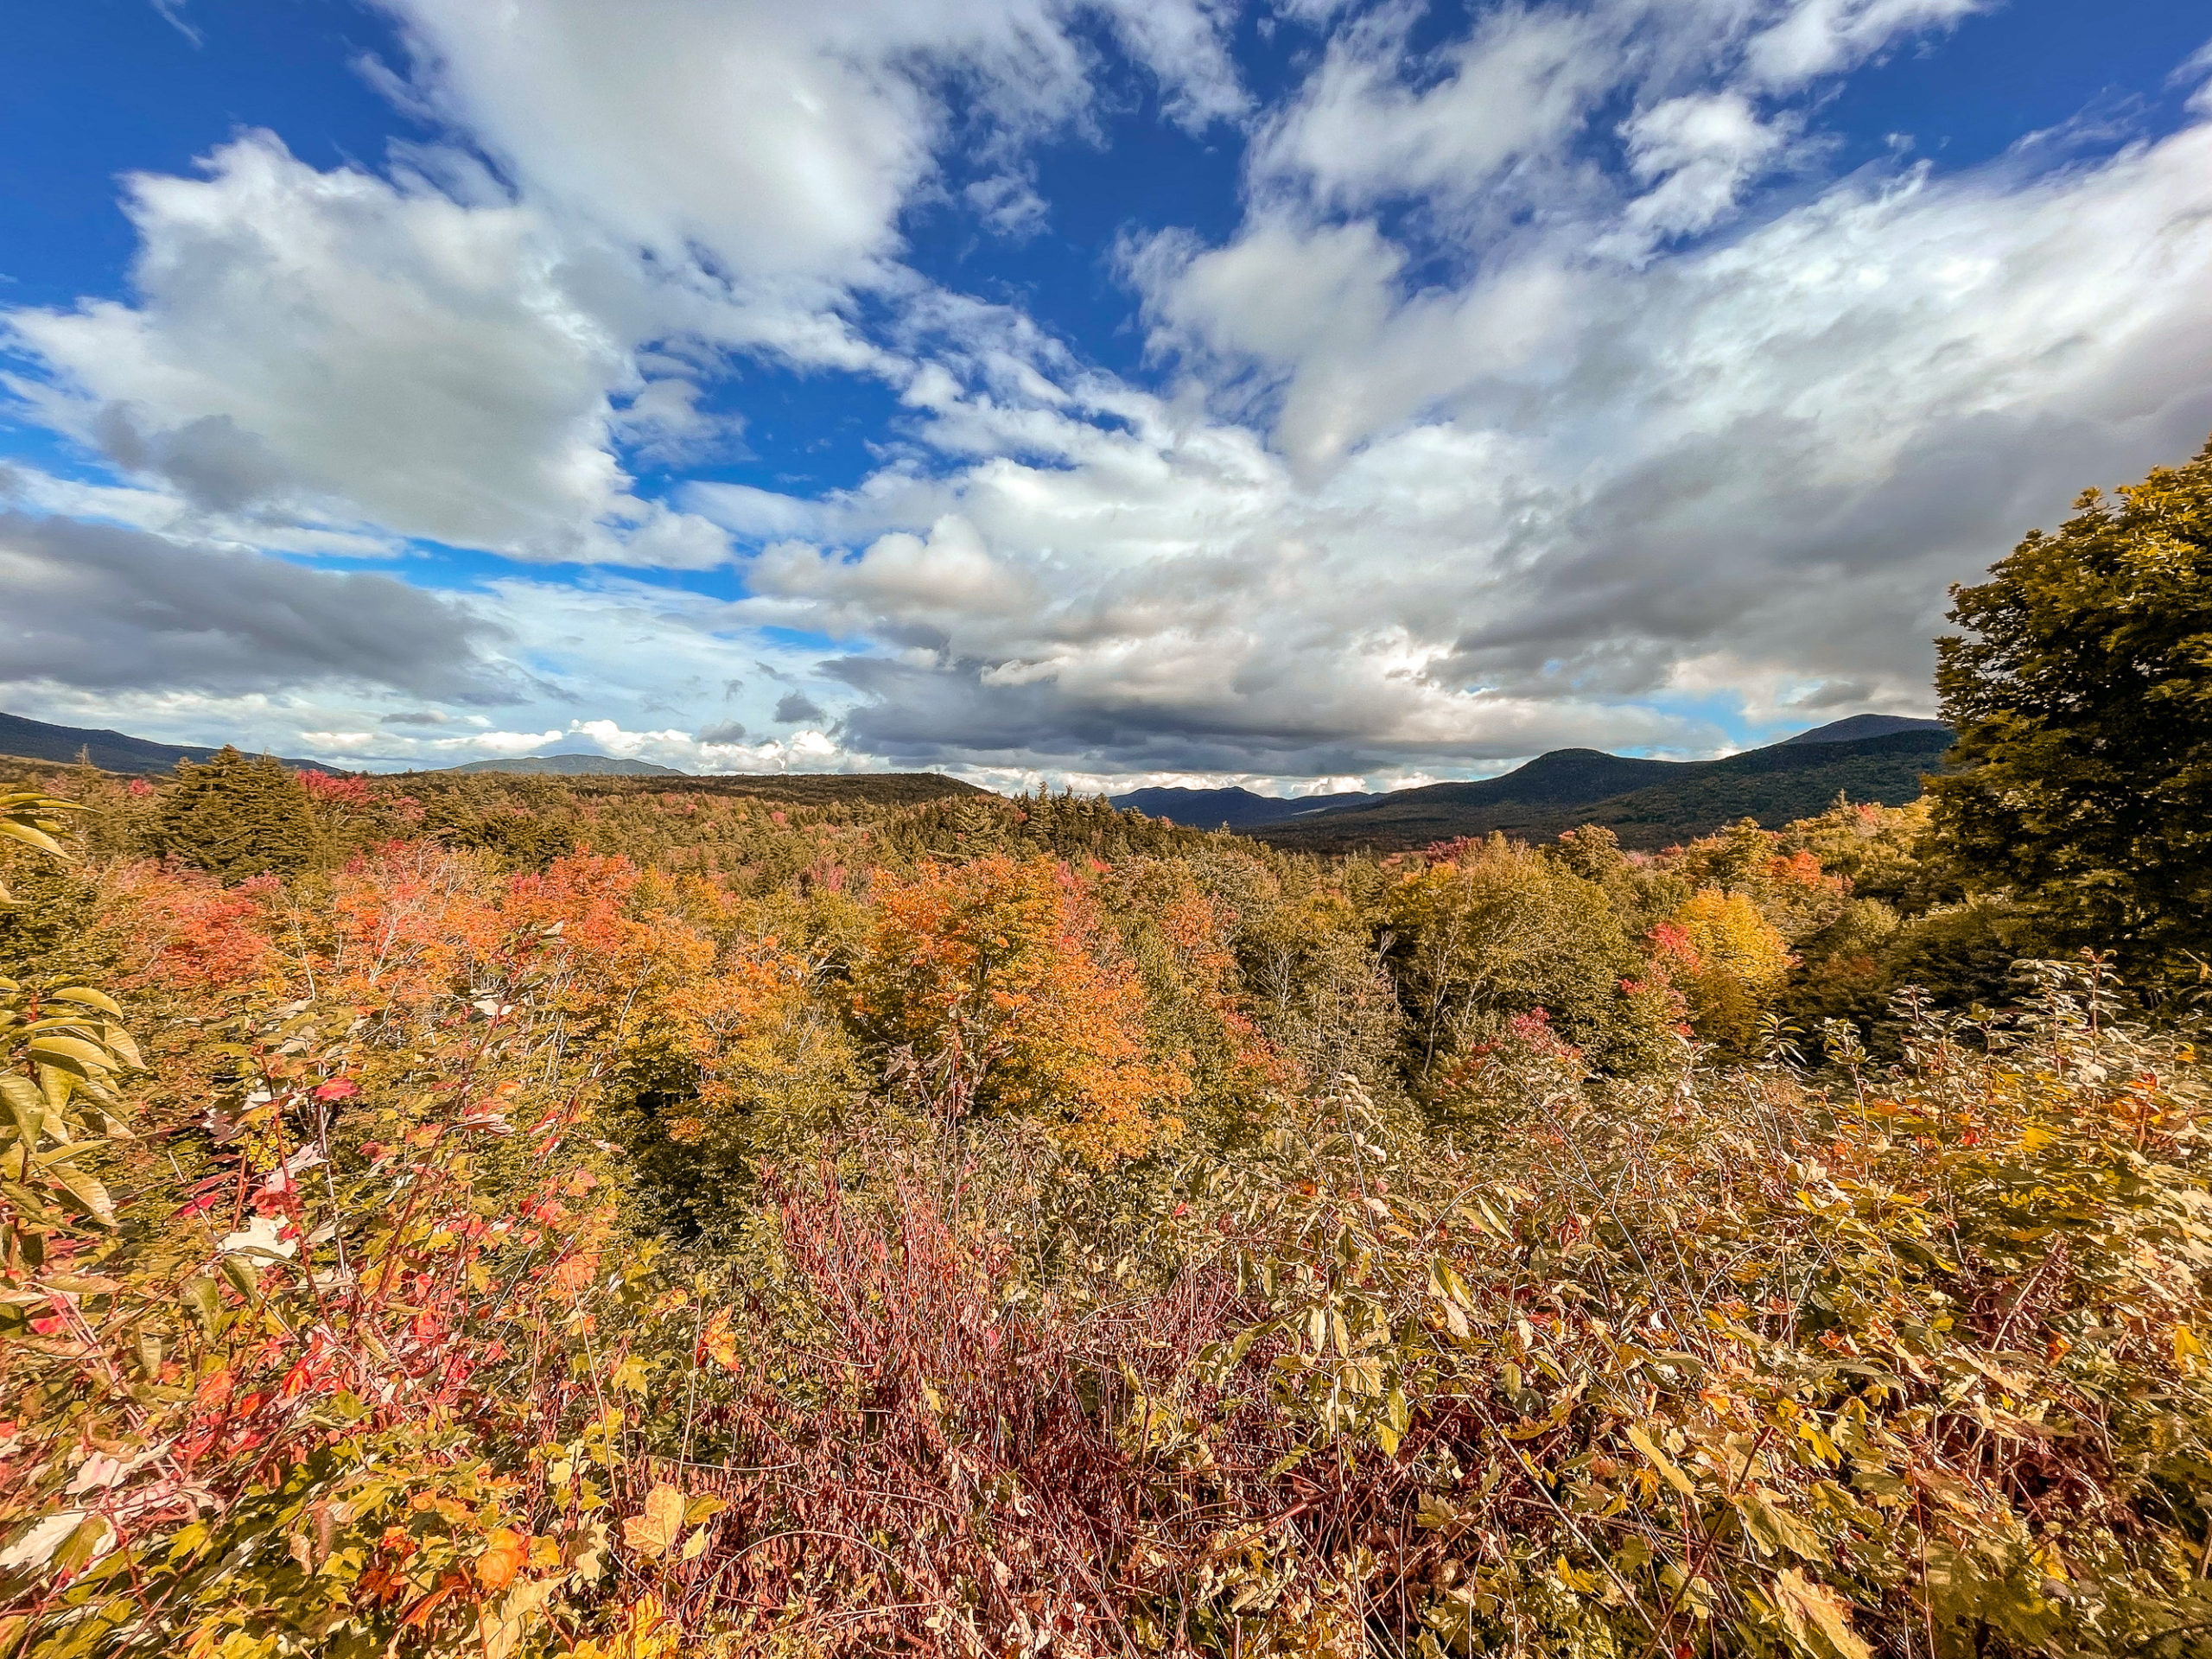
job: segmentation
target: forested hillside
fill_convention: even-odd
[[[94,766],[121,772],[156,774],[168,772],[180,760],[204,761],[219,753],[215,748],[158,743],[111,730],[60,726],[0,712],[0,756],[67,764],[86,756]],[[325,770],[313,762],[290,760],[286,764],[298,769]]]
[[[1772,827],[1817,812],[1840,798],[1897,806],[1916,799],[1954,739],[1940,728],[1808,745],[1793,741],[1709,761],[1664,761],[1580,750],[1554,751],[1496,779],[1416,787],[1311,816],[1257,824],[1251,832],[1279,846],[1308,851],[1409,850],[1442,838],[1500,832],[1522,837],[1549,838],[1583,823],[1611,828],[1625,846],[1656,852],[1747,817]]]
[[[1005,799],[933,778],[330,777],[226,753],[157,779],[20,763],[0,787],[0,1655],[643,1659],[701,1655],[1768,1656],[1847,1659],[2202,1654],[2212,1626],[2212,1198],[2203,1017],[2212,451],[2019,551],[1958,602],[1979,643],[1945,652],[1959,766],[1911,805],[1847,801],[1642,851],[1603,822],[1328,855],[1183,828],[1065,794]],[[1845,762],[1927,763],[1911,734],[1833,746]]]

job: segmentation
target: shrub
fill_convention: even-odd
[[[1426,1080],[1452,1056],[1499,1032],[1507,1020],[1541,1007],[1567,1039],[1601,1058],[1612,1033],[1621,977],[1635,959],[1628,941],[1601,888],[1530,849],[1497,837],[1459,849],[1400,877],[1380,907],[1419,1053],[1419,1074]]]

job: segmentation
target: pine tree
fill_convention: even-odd
[[[178,762],[175,784],[167,791],[155,833],[157,851],[216,874],[227,886],[263,874],[292,874],[312,865],[320,848],[311,802],[297,778],[269,755],[249,760],[228,745],[207,763]]]

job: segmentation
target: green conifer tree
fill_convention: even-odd
[[[178,762],[175,783],[167,792],[155,831],[157,851],[214,874],[228,886],[267,873],[289,876],[314,864],[321,848],[312,804],[298,779],[270,756],[249,759],[228,745],[207,763]]]

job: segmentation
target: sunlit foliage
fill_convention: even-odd
[[[166,782],[0,772],[0,1659],[672,1659],[678,1655],[1452,1659],[2180,1659],[2212,1649],[2212,1106],[2199,1025],[2164,874],[2055,887],[2024,863],[2002,882],[1924,809],[1851,804],[1776,830],[1749,822],[1655,855],[1588,825],[1541,846],[1459,841],[1390,860],[1303,858],[1058,795],[1007,800],[922,781],[301,778],[232,754]],[[2074,943],[2093,887],[2158,979],[2133,988]],[[2080,537],[2139,530],[2110,512]]]
[[[1970,632],[1940,641],[1937,683],[1946,716],[1959,733],[1957,773],[1937,783],[1934,802],[1951,859],[1980,891],[2005,891],[2036,906],[2069,942],[2116,950],[2142,970],[2193,976],[2212,890],[2212,443],[2190,463],[2159,469],[2112,498],[2089,490],[2057,533],[2031,532],[1981,585],[1955,588],[1952,620]]]
[[[852,1008],[860,1028],[912,1090],[947,1117],[1005,1111],[1055,1122],[1067,1144],[1100,1162],[1139,1155],[1176,1135],[1189,1080],[1182,1056],[1154,1056],[1145,1041],[1143,991],[1136,973],[1115,949],[1093,898],[1065,866],[993,855],[958,867],[926,864],[910,882],[887,882],[876,896],[878,923],[855,972]]]

